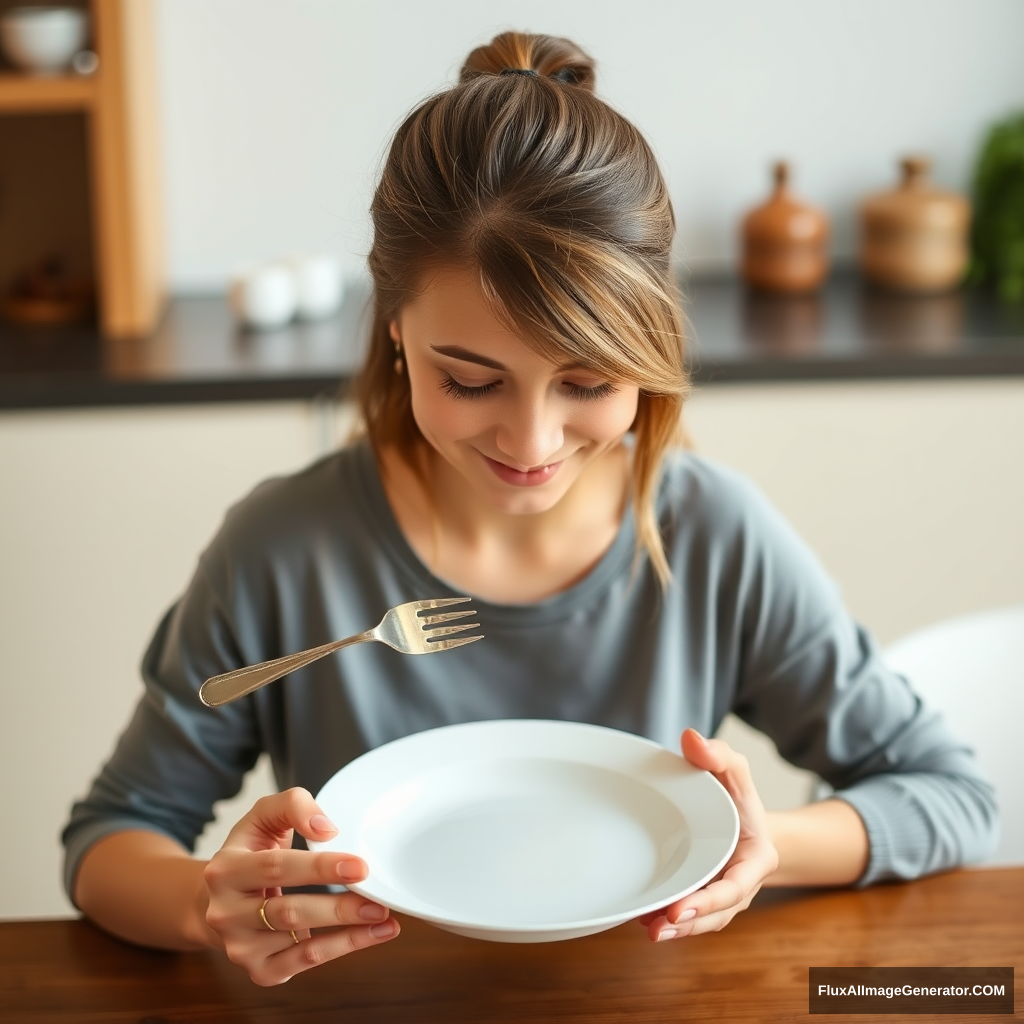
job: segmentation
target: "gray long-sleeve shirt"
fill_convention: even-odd
[[[595,723],[643,735],[678,753],[680,732],[689,725],[710,736],[730,710],[772,738],[785,759],[816,772],[859,812],[867,828],[872,853],[862,884],[890,877],[909,878],[985,857],[994,848],[997,820],[993,792],[969,751],[902,678],[885,668],[869,635],[851,620],[819,562],[754,487],[734,473],[690,453],[674,453],[665,466],[657,507],[674,583],[663,592],[646,560],[634,566],[634,525],[628,513],[612,546],[582,582],[538,604],[509,606],[473,599],[486,640],[445,654],[414,659],[376,643],[351,647],[220,709],[204,708],[196,693],[206,677],[365,630],[391,606],[413,599],[455,596],[414,554],[392,516],[369,445],[363,440],[290,477],[268,481],[232,509],[202,559],[187,591],[162,620],[142,663],[145,691],[133,719],[85,799],[75,804],[64,835],[68,892],[84,852],[101,836],[125,828],[157,829],[191,848],[218,800],[232,796],[262,750],[269,751],[280,787],[303,786],[314,793],[342,766],[367,750],[410,733],[446,724],[499,718],[545,718]]]

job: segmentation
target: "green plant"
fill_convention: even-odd
[[[969,278],[972,282],[994,284],[1003,298],[1009,301],[1024,300],[1024,111],[993,126],[986,139],[975,170],[973,185],[974,213],[971,230],[971,262]]]

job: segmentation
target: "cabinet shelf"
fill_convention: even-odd
[[[51,112],[74,112],[91,110],[95,104],[97,92],[96,79],[91,76],[38,76],[10,73],[0,73],[0,114],[31,114]]]
[[[155,20],[153,0],[78,0],[91,16],[91,45],[99,57],[99,69],[91,76],[40,76],[0,72],[0,119],[39,115],[77,114],[85,118],[86,156],[79,178],[86,192],[85,205],[92,236],[92,255],[100,332],[112,338],[140,338],[152,333],[164,305],[163,254],[156,119]],[[19,255],[8,252],[8,265]]]

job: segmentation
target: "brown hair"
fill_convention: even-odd
[[[375,235],[368,260],[375,290],[369,353],[356,389],[365,425],[375,450],[393,445],[415,472],[421,436],[412,414],[408,375],[394,372],[395,351],[388,327],[432,266],[474,267],[498,317],[538,353],[560,362],[573,361],[640,388],[632,472],[632,493],[639,549],[646,550],[663,585],[670,579],[654,509],[658,471],[667,448],[680,438],[680,414],[689,383],[684,364],[681,304],[671,269],[671,246],[675,225],[668,192],[654,156],[637,128],[593,94],[594,62],[569,39],[507,32],[469,54],[456,85],[424,102],[409,115],[394,136],[371,207]]]

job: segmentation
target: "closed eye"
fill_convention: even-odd
[[[478,386],[469,386],[461,383],[446,374],[439,384],[440,389],[449,396],[457,398],[478,398],[490,393],[499,387],[501,381],[494,381]]]
[[[450,397],[469,399],[482,397],[495,391],[500,386],[501,381],[493,381],[483,385],[473,386],[463,384],[449,375],[445,375],[439,385],[440,389]],[[582,401],[602,399],[615,393],[618,389],[613,383],[606,382],[593,386],[586,386],[566,381],[563,386],[568,396],[573,399]]]
[[[570,382],[565,382],[564,386],[570,397],[580,400],[592,400],[604,398],[616,392],[617,388],[614,384],[607,382],[594,386],[585,386]]]

